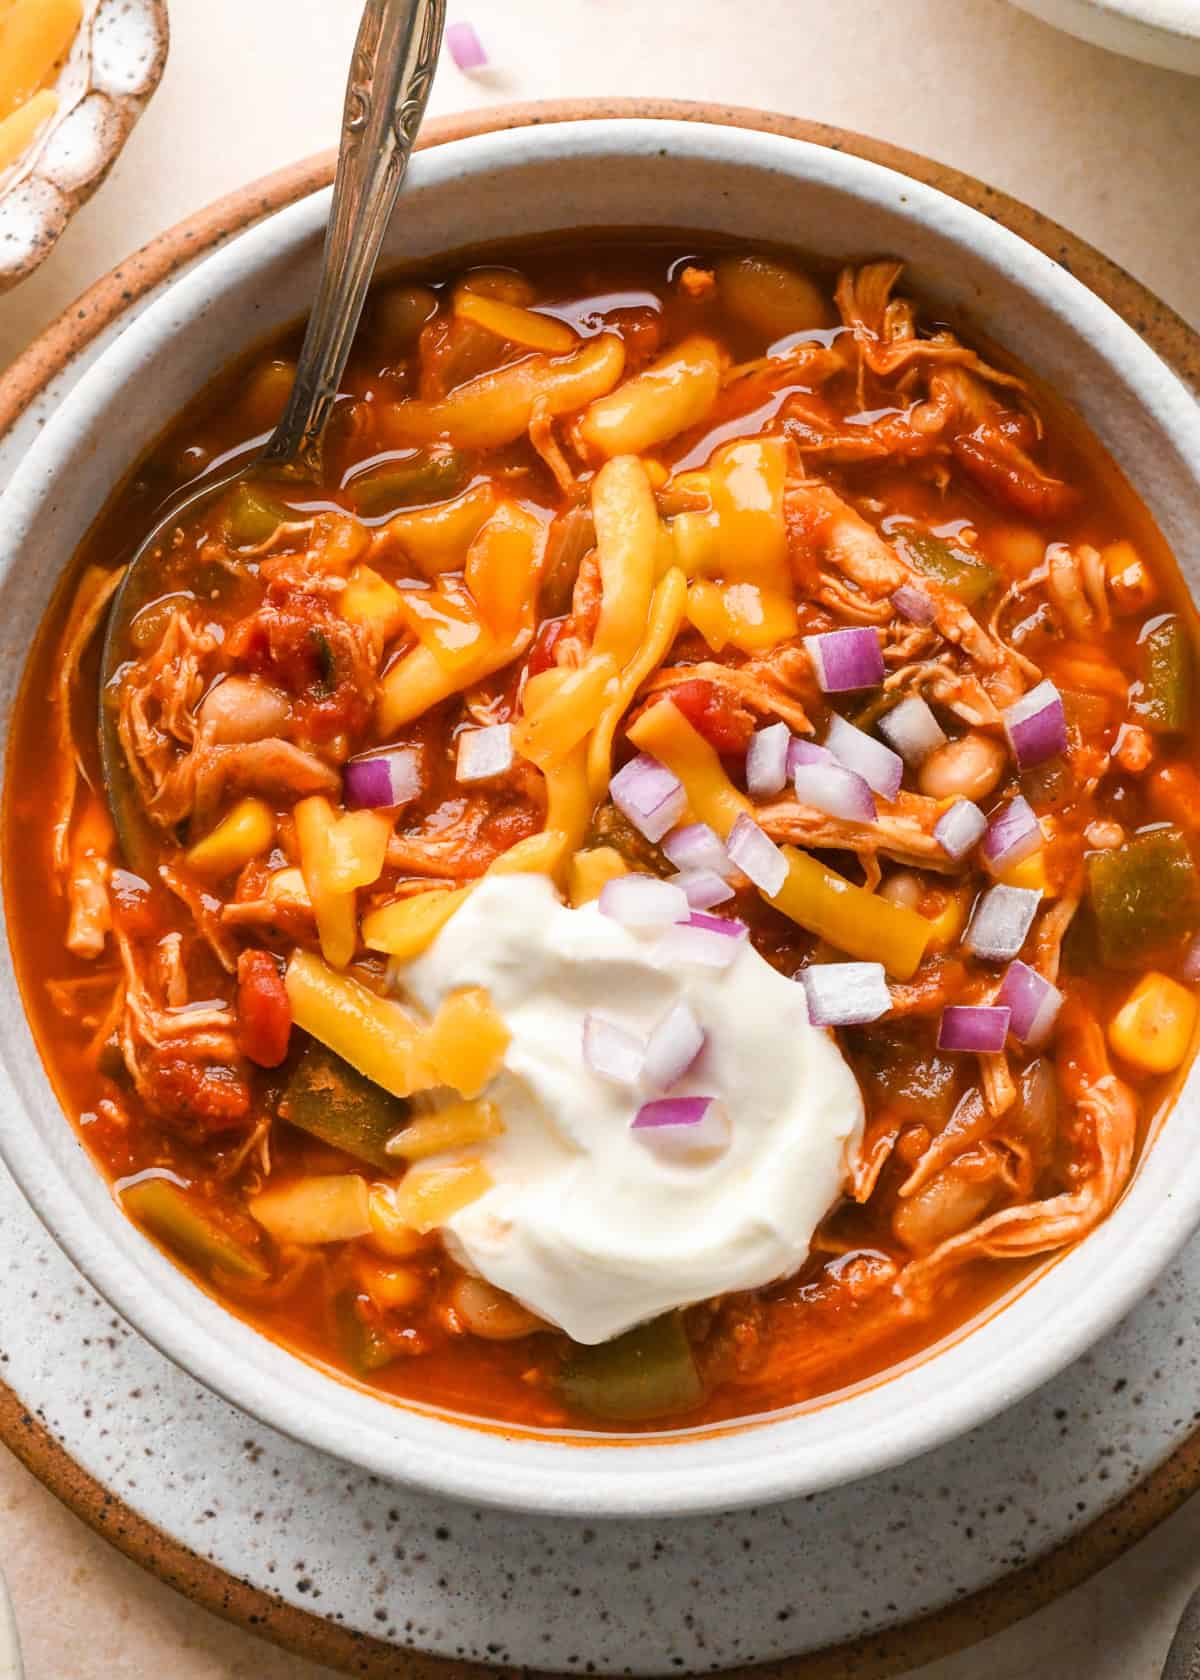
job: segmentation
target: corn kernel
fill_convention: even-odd
[[[397,1205],[398,1184],[381,1182],[371,1185],[368,1194],[369,1241],[374,1249],[387,1258],[407,1258],[420,1252],[428,1246],[429,1239],[415,1229],[402,1215]]]
[[[193,870],[216,877],[222,877],[241,869],[247,862],[267,851],[274,841],[276,824],[273,810],[260,799],[247,797],[234,806],[215,828],[186,852],[186,862]]]
[[[596,899],[607,882],[628,873],[628,866],[621,854],[611,847],[598,847],[574,853],[569,866],[569,900],[572,907],[577,908]]]
[[[402,1310],[415,1304],[425,1293],[427,1285],[426,1277],[418,1270],[400,1265],[382,1263],[363,1251],[355,1257],[354,1268],[358,1283],[381,1311]]]
[[[940,911],[934,916],[929,918],[931,926],[929,948],[946,950],[957,942],[965,926],[969,904],[969,896],[965,891],[950,894]]]
[[[1188,1053],[1195,1029],[1197,1010],[1197,999],[1178,982],[1160,973],[1150,972],[1139,981],[1108,1027],[1108,1040],[1114,1052],[1135,1066],[1152,1073],[1167,1073],[1180,1066]]]
[[[1145,563],[1134,546],[1125,539],[1104,547],[1102,556],[1112,601],[1119,614],[1128,615],[1141,613],[1153,603],[1157,595],[1157,588]]]

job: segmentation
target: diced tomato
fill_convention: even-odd
[[[287,1055],[292,1019],[287,991],[274,958],[267,951],[252,949],[241,952],[238,962],[237,1027],[239,1047],[247,1059],[269,1069],[280,1065]]]
[[[545,620],[539,629],[530,651],[526,666],[526,676],[531,678],[551,667],[555,662],[555,650],[566,628],[567,618],[563,618]]]
[[[1003,415],[953,439],[953,451],[963,469],[982,489],[1003,506],[1039,523],[1063,517],[1077,505],[1080,492],[1063,481],[1045,474],[1026,452],[1026,440],[1031,438],[1032,428],[1023,416]]]
[[[149,1105],[164,1121],[182,1123],[184,1127],[207,1135],[239,1127],[249,1113],[251,1098],[246,1080],[238,1069],[222,1064],[192,1060],[182,1054],[156,1060],[149,1073]]]
[[[667,692],[672,701],[694,727],[718,753],[731,756],[743,754],[748,747],[754,728],[753,716],[729,690],[706,678],[692,678],[679,683]]]

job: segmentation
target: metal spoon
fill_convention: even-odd
[[[204,503],[246,481],[320,482],[323,434],[335,401],[383,238],[402,185],[432,85],[445,23],[445,0],[367,0],[355,45],[347,87],[338,163],[318,287],[285,413],[259,455],[230,474],[208,480],[174,500],[136,552],[112,601],[101,664],[100,748],[107,795],[127,863],[135,870],[152,856],[148,830],[139,810],[112,706],[105,703],[109,685],[127,655],[127,632],[135,615],[155,594],[153,558]]]

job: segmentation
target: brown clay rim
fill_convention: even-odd
[[[298,1654],[351,1674],[413,1680],[483,1680],[510,1671],[406,1650],[326,1621],[229,1575],[147,1522],[83,1469],[10,1388],[0,1382],[0,1441],[72,1511],[137,1563],[200,1605]],[[523,126],[589,119],[668,118],[764,131],[848,152],[930,185],[993,218],[1063,265],[1121,315],[1195,389],[1200,390],[1200,334],[1116,264],[1036,211],[958,171],[898,148],[838,128],[747,108],[653,100],[595,100],[531,103],[451,116],[425,125],[420,146]],[[1118,1504],[1048,1555],[952,1606],[899,1627],[803,1657],[726,1671],[747,1680],[885,1680],[993,1635],[1080,1584],[1116,1559],[1175,1511],[1200,1485],[1199,1430]],[[0,378],[0,434],[7,430],[50,380],[136,299],[197,256],[211,250],[261,218],[330,183],[334,154],[324,152],[247,186],[159,236],[87,291]]]

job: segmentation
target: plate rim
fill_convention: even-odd
[[[753,108],[673,100],[596,99],[529,102],[454,114],[426,123],[418,143],[422,147],[523,126],[601,119],[668,119],[753,129],[840,150],[910,176],[988,215],[1064,266],[1120,314],[1194,391],[1200,388],[1200,334],[1119,265],[1039,212],[967,174],[913,152],[843,129]],[[496,1669],[404,1648],[335,1624],[238,1580],[140,1516],[73,1460],[68,1450],[6,1384],[0,1383],[0,1441],[73,1512],[137,1563],[193,1601],[252,1633],[347,1673],[481,1680]],[[732,1675],[780,1680],[884,1680],[993,1635],[1087,1579],[1151,1531],[1200,1486],[1200,1431],[1195,1431],[1114,1506],[1048,1554],[953,1604],[891,1629],[802,1656],[724,1671]],[[335,154],[323,151],[245,185],[155,237],[85,292],[0,376],[0,436],[11,428],[44,388],[143,294],[262,218],[330,184]]]

